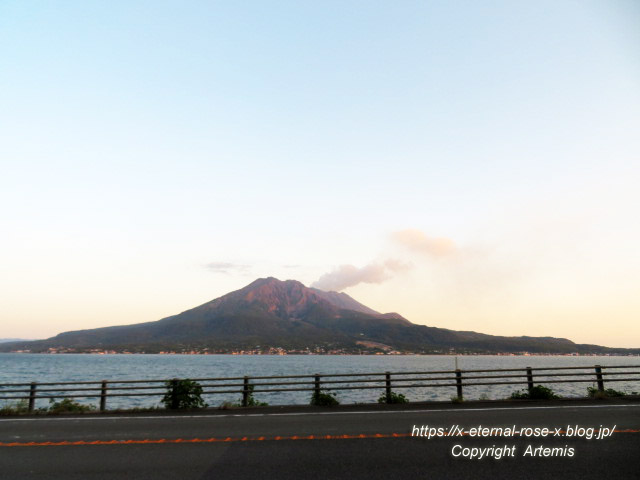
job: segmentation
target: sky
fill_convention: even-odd
[[[398,312],[414,323],[500,335],[552,336],[614,347],[640,347],[640,127],[640,5],[633,1],[397,1],[186,1],[70,1],[53,2],[0,0],[0,337],[45,338],[64,331],[155,320],[184,311],[268,275],[344,292],[380,312]]]

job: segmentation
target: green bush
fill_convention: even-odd
[[[530,391],[528,390],[517,391],[512,393],[510,399],[523,399],[542,400],[557,399],[561,397],[558,395],[551,389],[542,385],[535,385]]]
[[[515,391],[511,393],[510,398],[513,399],[528,399],[530,398],[529,393],[526,389],[521,391]]]
[[[65,398],[58,402],[57,403],[53,397],[49,400],[50,405],[46,413],[56,414],[69,413],[83,413],[95,410],[97,408],[93,405],[87,405],[81,404],[75,401],[70,398]]]
[[[399,394],[395,392],[391,391],[389,398],[386,393],[386,392],[378,398],[378,403],[403,404],[410,402],[403,394]]]
[[[626,395],[626,393],[609,388],[602,391],[595,387],[587,387],[587,393],[590,398],[602,398],[617,397],[621,397]]]
[[[203,408],[209,406],[202,400],[202,388],[200,383],[186,379],[181,380],[172,380],[166,382],[167,391],[161,401],[167,409],[190,409]]]
[[[452,396],[451,399],[452,403],[457,404],[463,403],[464,402],[464,398],[456,395],[457,396]]]
[[[321,392],[314,392],[311,399],[310,404],[316,406],[334,406],[340,404],[336,397],[336,394],[332,392],[325,392],[319,391]]]

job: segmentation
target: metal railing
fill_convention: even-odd
[[[626,381],[640,382],[640,365],[596,366],[578,367],[542,367],[532,368],[425,371],[361,373],[237,377],[207,378],[195,378],[191,380],[199,383],[202,388],[202,395],[238,394],[242,396],[241,406],[247,406],[251,396],[256,393],[293,392],[309,391],[316,395],[326,391],[378,389],[386,395],[386,401],[391,403],[393,390],[412,388],[438,388],[455,387],[458,398],[463,398],[463,387],[495,385],[526,385],[530,392],[536,384],[569,383],[588,383],[597,384],[598,391],[605,392],[605,383]],[[34,411],[36,399],[74,398],[99,399],[99,409],[104,412],[107,408],[107,399],[114,397],[164,396],[173,387],[177,386],[179,379],[153,379],[149,380],[107,380],[97,381],[8,383],[0,384],[0,400],[27,400],[29,412]]]

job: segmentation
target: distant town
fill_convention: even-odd
[[[70,354],[90,354],[99,355],[132,354],[188,355],[485,355],[508,356],[607,356],[611,357],[640,356],[636,354],[626,353],[583,353],[573,352],[569,353],[535,352],[522,351],[518,352],[484,352],[464,350],[454,348],[424,351],[400,351],[387,348],[357,349],[319,347],[299,349],[288,349],[277,347],[264,347],[256,346],[255,348],[239,349],[211,349],[207,348],[191,349],[170,349],[157,351],[101,349],[84,349],[64,347],[57,348],[51,347],[44,351],[33,352],[27,349],[21,350],[16,350],[10,353]]]

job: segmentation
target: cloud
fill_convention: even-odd
[[[345,289],[362,283],[379,284],[391,278],[393,274],[408,270],[411,265],[393,259],[389,259],[382,263],[372,263],[360,268],[348,264],[339,266],[334,270],[323,275],[315,282],[311,286],[326,291],[340,291]]]
[[[228,273],[246,273],[250,267],[249,265],[231,263],[229,262],[211,262],[203,266],[214,273],[230,274]]]
[[[413,229],[405,229],[407,230],[398,231],[391,234],[391,239],[397,243],[412,251],[435,257],[444,257],[457,251],[457,247],[452,239],[447,238],[429,237],[419,230]]]

